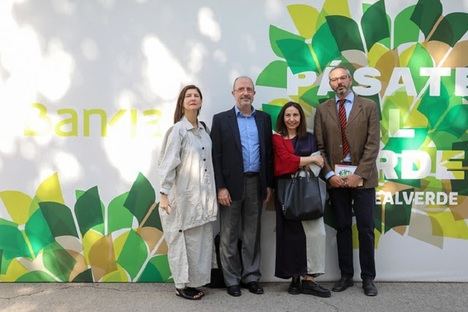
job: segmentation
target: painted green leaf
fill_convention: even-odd
[[[272,122],[272,129],[276,129],[276,126],[277,118],[282,107],[283,106],[268,104],[263,103],[265,104],[262,104],[262,110],[270,115]]]
[[[144,226],[149,227],[153,227],[163,231],[160,218],[159,211],[159,203],[157,203],[154,210],[151,213],[147,219],[144,225]]]
[[[43,249],[43,261],[44,265],[50,273],[57,277],[61,281],[68,282],[70,274],[74,267],[76,260],[61,246],[57,243],[53,243]]]
[[[452,150],[452,145],[456,142],[460,140],[455,136],[453,134],[442,131],[431,131],[430,133],[429,131],[429,136],[437,148],[437,149],[442,150]]]
[[[414,11],[415,6],[411,6],[406,8],[397,15],[394,22],[394,47],[397,48],[402,44],[410,42],[417,42],[419,38],[419,29],[417,25],[410,19]]]
[[[98,193],[98,188],[96,186],[91,188],[84,193],[78,198],[74,207],[75,214],[80,230],[81,234],[83,235],[90,229],[103,224],[103,218],[102,207],[100,197]]]
[[[312,58],[311,52],[309,47],[304,40],[289,39],[277,40],[278,46],[286,59],[287,63],[293,74],[300,73],[306,71],[313,71],[317,68]]]
[[[136,276],[148,255],[148,248],[145,242],[134,230],[130,230],[122,250],[116,262],[121,265],[128,273],[132,279]]]
[[[425,93],[421,100],[420,104],[418,106],[418,111],[425,115],[428,120],[429,124],[429,130],[436,126],[437,122],[442,116],[447,109],[449,105],[449,95],[444,85],[441,85],[440,90],[440,96],[429,96],[429,88]]]
[[[427,38],[432,29],[442,13],[442,5],[440,0],[419,0],[415,7],[413,14],[411,16],[411,20],[417,25]]]
[[[74,278],[72,282],[79,282],[83,283],[88,282],[94,282],[92,274],[92,270],[91,269],[87,269],[79,274]]]
[[[317,107],[325,100],[329,99],[330,97],[334,96],[333,92],[329,91],[326,95],[322,96],[318,96],[317,94],[319,86],[315,86],[310,88],[299,98],[303,101],[311,106],[316,108]]]
[[[256,85],[269,87],[282,88],[287,88],[287,62],[280,60],[276,60],[267,65],[265,69],[260,73],[256,81]]]
[[[169,282],[169,277],[170,279],[171,274],[167,258],[167,255],[160,255],[152,258],[148,263],[138,281],[139,282]]]
[[[327,16],[327,22],[334,37],[339,47],[340,51],[353,50],[357,50],[364,51],[364,48],[361,39],[358,27],[356,23],[353,19],[343,16]]]
[[[55,241],[51,229],[48,224],[41,209],[37,209],[25,225],[25,232],[28,238],[34,253],[36,255],[46,246],[51,243]]]
[[[434,63],[433,59],[431,55],[423,45],[417,43],[412,53],[411,57],[407,66],[409,67],[411,74],[413,78],[414,84],[418,93],[422,90],[426,83],[428,79],[428,77],[420,75],[420,68],[425,67],[434,67]]]
[[[133,221],[133,215],[123,206],[128,196],[128,192],[115,197],[109,204],[108,209],[108,229],[109,233],[122,229],[127,228],[131,228]]]
[[[367,50],[370,50],[375,43],[390,37],[390,33],[384,1],[383,0],[379,0],[368,8],[364,14],[361,20],[361,24],[363,31],[367,47]]]
[[[312,40],[312,48],[318,62],[318,71],[322,72],[325,67],[333,60],[339,59],[341,56],[341,54],[338,46],[328,24],[324,22],[320,27],[314,36]]]
[[[31,257],[30,253],[25,240],[22,234],[17,227],[13,226],[4,225],[0,225],[0,249],[3,253],[3,256],[8,259],[12,259],[16,257]]]
[[[409,225],[410,221],[412,205],[405,202],[404,198],[410,199],[410,194],[414,195],[414,189],[407,189],[397,193],[398,195],[394,194],[393,197],[394,204],[388,203],[385,206],[385,233],[391,229],[396,226]],[[396,200],[398,196],[398,201]]]
[[[57,280],[55,279],[49,274],[45,272],[41,271],[32,271],[23,275],[16,280],[16,282],[57,282]]]
[[[306,40],[302,37],[292,33],[284,30],[270,24],[269,33],[270,44],[273,51],[278,57],[285,58],[282,51],[279,47],[278,45],[278,41],[286,39],[287,39],[303,41]]]
[[[146,177],[140,173],[139,173],[137,178],[133,184],[129,192],[126,200],[124,205],[137,219],[140,224],[144,218],[152,204],[154,203],[155,199],[155,192],[153,187]]]
[[[457,105],[451,108],[438,127],[437,131],[445,131],[459,138],[466,132],[468,123],[468,105],[462,105]]]
[[[55,237],[68,235],[78,237],[78,235],[73,218],[71,211],[68,207],[62,204],[53,202],[40,202],[39,206],[53,236]]]
[[[464,36],[468,29],[468,13],[459,12],[449,14],[442,19],[434,33],[431,38],[431,40],[437,40],[446,43],[452,47]]]

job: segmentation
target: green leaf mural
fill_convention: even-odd
[[[50,273],[57,277],[61,281],[69,281],[69,277],[72,270],[76,262],[74,258],[61,246],[56,243],[53,243],[46,247],[42,250],[43,254],[44,261],[44,265]]]
[[[437,40],[446,43],[452,47],[459,41],[468,30],[468,13],[457,12],[449,14],[442,19],[431,38],[433,40]]]
[[[317,67],[321,71],[333,60],[341,58],[340,50],[328,24],[329,23],[323,23],[320,27],[316,33],[313,37],[312,42],[312,48],[319,65]]]
[[[104,222],[103,213],[106,207],[100,198],[97,187],[93,187],[86,191],[76,191],[77,199],[73,210],[64,205],[58,175],[54,174],[39,185],[36,197],[32,198],[25,194],[15,191],[0,191],[0,198],[4,203],[13,221],[0,219],[0,281],[33,282],[95,282],[99,281],[128,282],[136,279],[148,282],[168,282],[171,276],[167,260],[167,246],[164,241],[157,205],[149,214],[148,208],[154,203],[155,192],[150,182],[140,173],[130,190],[112,199],[107,208],[107,222],[108,232],[116,235],[104,235]],[[24,223],[24,231],[19,227],[14,221]],[[134,226],[135,217],[139,223]]]
[[[53,237],[64,236],[66,235],[78,237],[78,234],[76,229],[71,211],[68,207],[64,205],[59,203],[49,202],[40,202],[39,206],[43,216],[50,230]]]
[[[46,246],[55,241],[54,237],[45,217],[44,216],[43,211],[39,209],[32,215],[26,224],[25,228],[25,232],[28,238],[35,256],[37,256],[42,249]]]
[[[256,81],[256,85],[264,86],[268,87],[285,88],[287,87],[287,63],[281,60],[277,60],[269,64],[259,75]]]
[[[406,43],[417,42],[419,35],[419,29],[417,25],[410,19],[414,11],[415,6],[411,6],[406,8],[399,13],[396,17],[394,23],[394,47],[398,47],[402,44]]]
[[[468,122],[468,105],[457,105],[451,108],[448,113],[442,121],[438,129],[440,131],[444,131],[449,133],[459,138],[466,133]]]
[[[353,50],[357,50],[364,51],[364,49],[359,32],[358,26],[354,20],[348,17],[342,16],[327,16],[326,20],[329,25],[331,31],[339,47],[340,51]]]
[[[436,0],[420,0],[414,5],[399,8],[390,15],[385,11],[388,1],[382,0],[362,4],[361,18],[356,16],[356,11],[351,15],[348,1],[325,0],[321,8],[305,5],[288,5],[288,11],[298,34],[270,25],[270,41],[273,51],[279,59],[269,61],[259,77],[256,85],[283,88],[284,92],[262,105],[263,110],[271,115],[274,127],[279,110],[290,99],[303,105],[308,120],[312,120],[317,106],[332,95],[323,87],[327,82],[324,76],[329,66],[340,64],[347,67],[354,73],[364,67],[371,67],[378,71],[374,78],[381,81],[374,94],[364,96],[375,101],[379,107],[381,115],[381,140],[382,160],[390,163],[382,163],[385,173],[380,172],[378,190],[401,197],[413,192],[427,193],[434,192],[458,192],[459,200],[456,206],[449,206],[452,217],[432,215],[427,211],[419,209],[414,220],[415,224],[422,223],[433,227],[433,231],[422,232],[411,228],[409,222],[414,215],[412,203],[375,205],[375,229],[382,234],[393,228],[403,236],[401,226],[410,226],[409,235],[441,248],[443,241],[437,235],[461,238],[465,237],[465,228],[455,221],[462,216],[468,216],[466,195],[468,191],[468,134],[466,130],[468,122],[467,98],[456,94],[460,86],[458,68],[466,67],[465,57],[468,53],[468,41],[462,41],[468,31],[467,12],[451,12],[444,14],[443,2]],[[298,81],[312,71],[317,78],[315,82],[298,87],[296,93],[291,94],[288,84],[292,73]],[[430,76],[422,68],[440,68],[441,77]],[[333,214],[329,209],[325,214],[325,223],[334,227]],[[426,155],[420,162],[412,155]],[[273,65],[281,66],[281,70],[273,70]],[[432,163],[422,163],[426,159]]]
[[[414,11],[410,19],[417,25],[427,38],[436,23],[440,17],[442,13],[442,3],[438,0],[419,0],[415,7]]]
[[[384,2],[383,0],[379,0],[367,9],[362,18],[361,24],[366,42],[367,50],[370,50],[374,44],[382,40],[390,37],[390,33]]]
[[[278,57],[285,58],[285,57],[282,51],[278,45],[278,42],[282,40],[294,40],[303,41],[306,39],[300,36],[286,31],[279,28],[275,26],[270,26],[269,32],[270,42],[273,51]]]
[[[148,248],[142,238],[135,231],[131,230],[128,234],[128,237],[118,258],[117,261],[130,275],[131,279],[135,278],[141,267],[145,261],[147,257],[148,253]]]
[[[25,240],[22,234],[17,227],[6,225],[0,225],[0,250],[2,250],[2,258],[10,259],[18,257],[29,257],[31,256]]]
[[[414,189],[408,189],[397,193],[393,196],[394,204],[388,203],[385,206],[385,233],[397,226],[409,225],[410,221],[412,206],[411,204],[407,204],[404,200],[404,197],[409,198],[414,191]]]
[[[100,198],[97,187],[93,187],[88,190],[79,196],[76,203],[74,208],[81,234],[83,235],[90,229],[103,224],[104,220],[102,211]]]
[[[140,224],[147,214],[149,209],[155,200],[155,194],[154,189],[149,181],[141,174],[139,174],[136,180],[133,184],[131,188],[125,201],[124,205],[137,219]]]
[[[109,219],[108,221],[109,233],[122,229],[129,228],[132,226],[134,216],[129,212],[129,210],[125,208],[124,204],[128,196],[128,193],[123,193],[125,194],[120,195],[115,198],[109,203],[108,210]]]
[[[304,40],[290,39],[277,40],[278,46],[282,53],[285,57],[288,65],[294,75],[305,71],[314,71],[316,68],[315,62],[313,60],[309,46]]]

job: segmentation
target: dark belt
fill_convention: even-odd
[[[257,172],[244,172],[244,176],[247,177],[255,177],[259,175],[259,173]]]
[[[352,165],[352,162],[348,161],[343,161],[339,164],[346,165]]]

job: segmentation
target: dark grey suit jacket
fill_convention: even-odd
[[[242,149],[238,124],[235,109],[230,110],[216,114],[213,118],[211,133],[213,161],[217,191],[222,188],[227,188],[230,194],[232,200],[241,200],[243,196],[244,176]],[[273,187],[273,170],[272,147],[272,136],[271,119],[269,115],[261,111],[255,111],[255,119],[258,131],[260,147],[260,167],[259,178],[260,187],[259,191],[262,199],[266,198],[266,187]]]

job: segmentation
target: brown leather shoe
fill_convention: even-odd
[[[341,279],[335,283],[332,289],[332,291],[336,292],[340,292],[345,290],[349,287],[353,286],[354,284],[354,283],[351,277],[341,277]]]

